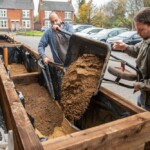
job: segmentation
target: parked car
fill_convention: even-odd
[[[135,45],[135,44],[140,42],[142,39],[137,33],[136,31],[129,31],[122,33],[117,36],[110,38],[107,39],[107,43],[111,45],[111,49],[113,44],[115,41],[121,41],[127,44],[131,45]]]
[[[46,31],[49,27],[46,26],[42,26],[41,31],[42,32]]]
[[[91,35],[90,38],[94,38],[93,39],[101,41],[106,42],[107,39],[111,37],[117,36],[117,35],[126,31],[128,31],[128,29],[126,28],[114,28],[110,29],[105,29],[101,31],[94,35]]]
[[[87,28],[94,27],[92,25],[84,24],[76,24],[78,25],[73,25],[74,30],[75,32],[79,32]]]
[[[87,28],[81,31],[82,32],[77,32],[78,35],[89,37],[87,36],[95,34],[97,33],[102,30],[103,30],[103,28],[91,27],[89,28]]]

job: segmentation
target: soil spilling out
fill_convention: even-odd
[[[55,127],[53,134],[52,133],[49,137],[49,139],[58,137],[70,134],[78,131],[77,130],[77,129],[73,127],[72,126],[66,119],[64,116],[63,119],[62,123],[60,127]]]
[[[10,71],[10,75],[12,76],[21,74],[28,73],[24,65],[22,64],[12,64],[8,66],[8,70]]]
[[[85,54],[80,57],[74,62],[69,66],[63,78],[61,90],[61,99],[60,103],[62,107],[66,117],[69,121],[73,122],[80,119],[88,107],[90,100],[93,95],[97,90],[98,85],[100,78],[100,77],[104,62],[101,58],[92,54]]]

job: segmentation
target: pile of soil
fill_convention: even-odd
[[[67,121],[65,117],[63,117],[63,119],[62,123],[60,127],[56,127],[54,128],[54,132],[48,136],[43,135],[39,130],[35,129],[35,133],[40,137],[43,138],[44,137],[50,139],[56,138],[62,136],[70,134],[78,131],[80,129],[78,129],[73,126]]]
[[[12,76],[22,74],[27,73],[27,71],[24,65],[22,64],[10,64],[12,65],[8,65],[8,67],[7,67],[10,72],[11,77]]]
[[[103,61],[100,57],[90,54],[85,54],[80,57],[74,62],[69,66],[64,76],[62,81],[61,94],[61,101],[60,103],[62,107],[66,117],[69,121],[73,122],[80,119],[88,107],[90,100],[93,95],[97,90],[98,85],[100,78],[100,77],[104,62]]]
[[[52,133],[49,137],[49,139],[58,137],[70,134],[78,131],[76,128],[72,127],[72,125],[67,121],[65,117],[63,117],[63,119],[62,123],[60,127],[55,127],[53,134]]]
[[[47,90],[42,86],[41,86],[37,83],[31,83],[33,84],[25,85],[16,85],[16,88],[17,90],[22,92],[25,98],[25,108],[27,112],[30,116],[34,118],[34,125],[37,130],[40,131],[41,134],[47,137],[54,132],[54,128],[59,126],[60,127],[62,123],[63,119],[63,113],[60,107],[50,96]]]
[[[30,117],[34,119],[33,126],[34,124],[36,134],[40,137],[50,138],[54,138],[72,133],[77,131],[69,124],[63,114],[62,110],[56,101],[54,101],[52,97],[49,94],[45,87],[41,86],[37,83],[32,83],[28,85],[23,84],[23,85],[18,84],[16,85],[16,89],[17,91],[21,91],[23,94],[25,102],[25,107],[26,111]],[[12,64],[8,66],[11,76],[27,73],[27,71],[24,65],[20,64]]]

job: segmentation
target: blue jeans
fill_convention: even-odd
[[[148,111],[150,111],[150,106],[144,105],[143,105],[141,101],[142,101],[141,98],[141,94],[140,94],[137,99],[137,105],[147,110]]]

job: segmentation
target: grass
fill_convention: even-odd
[[[19,31],[15,34],[19,35],[30,36],[42,36],[43,34],[43,32],[34,30],[30,30],[32,31]]]

